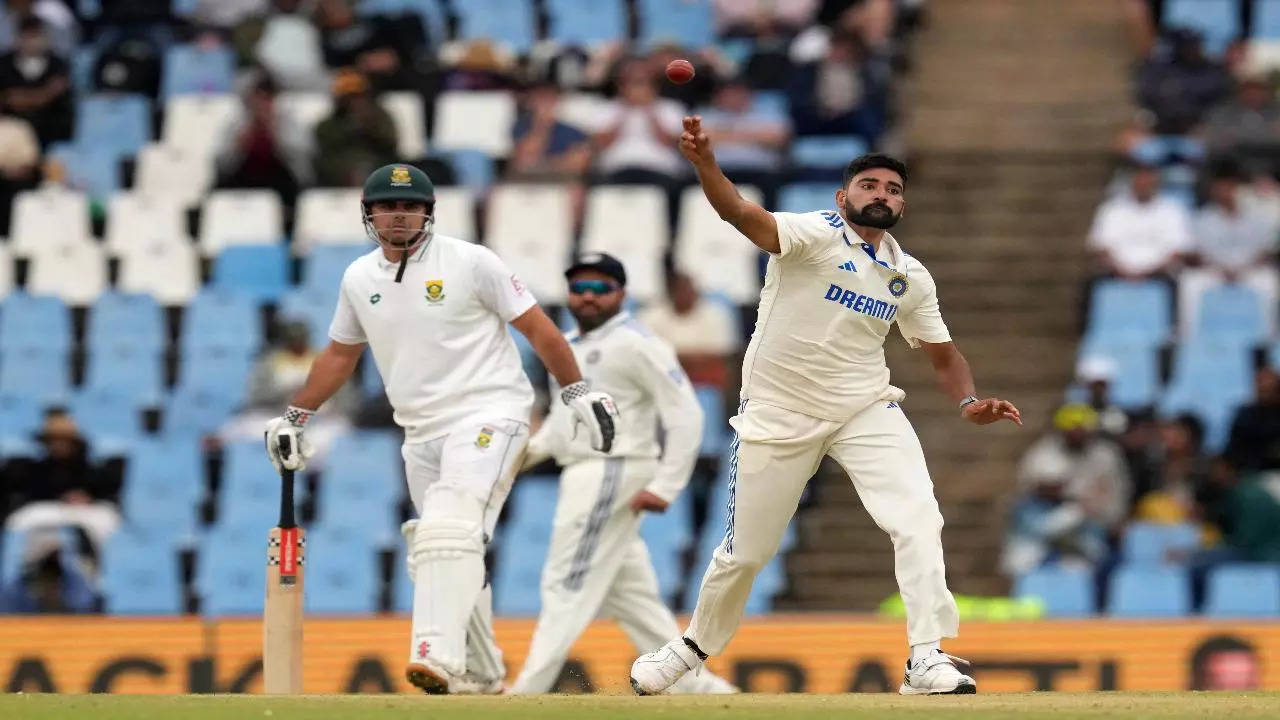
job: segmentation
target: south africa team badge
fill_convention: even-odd
[[[425,282],[425,297],[428,302],[433,303],[438,303],[444,299],[443,280],[429,280]]]
[[[476,446],[481,449],[487,449],[490,445],[492,441],[494,432],[494,428],[487,426],[483,426],[475,441]]]
[[[901,297],[907,292],[908,286],[907,279],[905,275],[898,273],[891,278],[888,284],[888,290],[893,297]]]

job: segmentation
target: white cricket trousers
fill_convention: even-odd
[[[755,575],[776,553],[785,530],[796,509],[804,487],[824,456],[830,455],[845,470],[861,500],[877,525],[888,533],[894,546],[896,578],[906,609],[909,645],[921,644],[957,635],[958,615],[954,599],[946,585],[941,536],[943,522],[918,438],[898,403],[879,400],[842,424],[747,400],[731,422],[737,434],[732,450],[726,535],[704,574],[694,615],[685,635],[709,655],[721,653],[737,630]]]
[[[410,662],[428,654],[452,672],[471,671],[485,678],[502,678],[505,674],[501,653],[494,641],[492,627],[492,594],[484,569],[483,548],[491,539],[500,512],[511,488],[528,435],[528,425],[516,419],[478,417],[460,424],[451,434],[425,442],[403,445],[402,450],[410,496],[419,516],[419,525],[446,520],[469,524],[484,536],[473,552],[455,554],[453,559],[432,566],[418,565],[414,596],[412,629],[409,653]]]
[[[541,578],[541,611],[523,668],[511,690],[515,693],[545,693],[552,689],[574,642],[597,615],[616,619],[640,653],[656,650],[680,631],[677,621],[660,597],[657,578],[639,530],[644,515],[628,508],[630,500],[651,481],[657,465],[653,459],[600,458],[581,461],[563,469],[549,550]]]

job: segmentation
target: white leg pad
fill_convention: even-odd
[[[463,519],[451,512],[447,500],[437,505],[427,504],[427,516],[422,518],[415,529],[410,553],[415,579],[410,663],[428,656],[444,670],[456,676],[465,673],[467,626],[477,598],[484,584],[483,535],[477,506],[474,518]],[[447,492],[432,495],[452,495]]]

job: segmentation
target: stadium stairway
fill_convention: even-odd
[[[924,261],[936,279],[945,316],[956,341],[974,368],[980,394],[1009,398],[1022,409],[1026,428],[1005,423],[983,429],[958,422],[954,404],[940,393],[924,354],[910,351],[894,331],[886,346],[894,383],[908,391],[906,409],[922,440],[946,523],[944,535],[950,585],[955,593],[1003,594],[1009,587],[996,568],[1019,456],[1047,425],[1073,370],[1077,345],[1079,293],[1087,269],[1083,240],[1111,168],[1108,150],[1111,136],[1128,107],[1128,54],[1119,4],[1099,2],[1040,3],[1003,0],[946,0],[929,4],[930,22],[914,44],[915,69],[902,95],[912,172],[907,213],[897,234],[908,251]],[[890,541],[867,516],[842,471],[827,460],[812,487],[813,505],[803,516],[799,543],[788,558],[789,591],[775,600],[776,609],[871,610],[896,591]]]

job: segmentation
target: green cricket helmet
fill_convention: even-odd
[[[404,250],[407,255],[430,239],[433,233],[435,196],[433,183],[423,170],[408,164],[397,163],[384,166],[373,171],[364,183],[361,200],[363,223],[369,237],[377,243],[389,249]],[[392,243],[382,238],[373,226],[372,204],[380,201],[408,201],[421,202],[426,205],[426,212],[420,232],[402,244]]]

